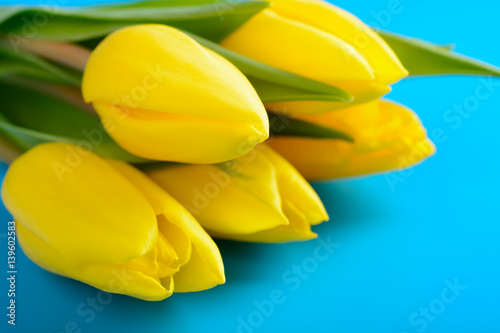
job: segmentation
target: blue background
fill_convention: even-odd
[[[331,215],[331,221],[314,229],[325,242],[329,238],[339,246],[323,261],[312,260],[318,241],[280,245],[243,244],[219,242],[227,273],[227,284],[208,291],[190,294],[177,294],[163,302],[151,303],[113,294],[110,304],[79,316],[77,309],[88,310],[87,299],[97,297],[97,289],[47,273],[32,263],[21,253],[17,253],[17,327],[7,327],[5,313],[6,301],[2,301],[1,324],[10,332],[72,332],[74,324],[83,332],[237,332],[239,324],[241,332],[339,332],[344,333],[397,332],[446,332],[465,333],[500,332],[500,224],[498,194],[500,183],[499,131],[500,117],[500,79],[496,80],[490,96],[473,107],[469,115],[448,120],[446,111],[455,105],[472,102],[477,87],[485,83],[476,77],[412,78],[397,84],[389,97],[407,105],[416,110],[431,134],[436,130],[444,132],[437,144],[437,155],[409,171],[394,174],[400,182],[391,186],[386,175],[362,179],[314,184]],[[336,4],[356,14],[365,21],[395,32],[416,36],[438,43],[457,43],[457,51],[499,65],[498,13],[500,6],[496,1],[376,0],[357,1],[337,0]],[[255,302],[269,305],[272,290],[283,291],[282,303],[259,314]],[[6,223],[11,217],[3,210],[0,248],[4,261],[0,266],[6,268]],[[455,280],[467,289],[457,292],[452,302],[444,303],[441,298],[455,295],[446,291],[446,280],[453,284]],[[290,271],[294,265],[305,265],[310,272],[299,277]],[[7,283],[0,283],[2,299],[6,299]],[[418,314],[431,306],[428,318]]]

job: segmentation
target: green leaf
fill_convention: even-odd
[[[441,45],[435,44],[415,38],[400,35],[377,29],[379,35],[385,40],[398,56],[405,68],[409,71],[410,75],[432,75],[455,74],[500,76],[500,68],[494,66],[454,52],[453,53],[454,45]]]
[[[82,73],[53,64],[36,55],[27,52],[19,51],[15,51],[0,41],[0,77],[9,76],[20,76],[33,78],[46,81],[68,84],[75,86],[79,86],[81,82]]]
[[[233,63],[250,80],[263,102],[268,102],[298,100],[346,101],[352,100],[352,96],[347,92],[341,89],[313,80],[285,71],[272,67],[229,50],[216,43],[190,33],[185,32],[202,45],[218,53]]]
[[[27,38],[33,38],[77,42],[102,37],[118,29],[135,24],[152,23],[165,24],[189,31],[215,41],[220,41],[256,13],[270,5],[267,1],[181,0],[165,0],[161,1],[147,1],[130,4],[99,6],[69,7],[35,6],[0,6],[0,32],[5,32],[15,50]]]
[[[75,144],[91,150],[95,153],[104,157],[139,163],[147,161],[145,159],[132,155],[116,144],[106,132],[98,118],[89,114],[69,103],[47,94],[40,92],[26,84],[21,85],[0,81],[0,89],[5,96],[10,96],[0,104],[0,131],[22,149],[27,150],[36,145],[45,142],[65,142]]]
[[[285,86],[262,80],[249,77],[249,80],[257,92],[261,100],[265,103],[269,102],[292,101],[309,101],[313,100],[320,101],[348,101],[348,95],[342,93],[329,95],[307,91]]]
[[[310,138],[321,139],[336,139],[350,142],[354,142],[354,139],[349,135],[341,131],[327,127],[291,117],[283,114],[279,114],[268,112],[272,135],[277,136],[286,136]]]
[[[17,76],[33,78],[38,80],[52,82],[58,82],[58,80],[53,76],[43,71],[33,68],[29,66],[23,65],[15,61],[11,61],[0,59],[0,78],[12,76]]]

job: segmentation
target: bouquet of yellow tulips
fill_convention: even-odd
[[[87,283],[102,290],[152,301],[165,299],[173,293],[205,290],[225,282],[223,262],[216,244],[211,237],[250,242],[286,242],[316,238],[310,227],[329,220],[322,202],[307,181],[354,177],[409,167],[432,155],[436,151],[416,113],[401,105],[382,98],[397,81],[413,75],[463,74],[500,76],[500,69],[455,53],[451,48],[370,28],[353,15],[323,0],[222,1],[218,0],[163,0],[102,6],[52,8],[40,6],[0,6],[0,87],[3,96],[0,111],[0,157],[11,164],[2,186],[2,199],[17,223],[17,238],[27,256],[45,270]]]

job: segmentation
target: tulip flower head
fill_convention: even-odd
[[[319,115],[302,117],[302,119],[324,126],[333,128],[348,134],[354,138],[354,143],[338,140],[291,137],[276,137],[269,141],[269,145],[286,158],[307,180],[320,180],[364,175],[378,172],[405,168],[420,162],[434,153],[435,148],[431,141],[427,138],[426,131],[416,114],[407,108],[390,101],[379,100]]]
[[[221,45],[231,50],[272,66],[344,89],[355,98],[350,102],[299,101],[267,103],[266,107],[274,111],[300,115],[316,114],[365,102],[376,99],[390,91],[389,84],[394,83],[408,74],[392,50],[376,33],[352,14],[322,0],[272,0],[272,7],[261,12],[253,17],[237,30],[220,43]]]
[[[122,162],[103,159],[87,151],[83,152],[79,163],[68,166],[68,155],[76,146],[60,143],[49,143],[37,146],[21,156],[11,165],[4,180],[2,191],[2,199],[17,223],[17,236],[22,249],[31,260],[48,271],[87,283],[104,291],[128,295],[150,301],[162,300],[175,292],[182,292],[203,290],[224,282],[224,272],[220,254],[215,244],[191,215],[181,205],[138,170]]]
[[[113,139],[128,151],[138,156],[151,159],[189,163],[217,163],[241,156],[268,137],[269,127],[265,109],[255,91],[244,75],[228,61],[214,52],[203,47],[185,34],[171,27],[159,25],[137,25],[116,31],[103,40],[92,53],[84,73],[82,88],[84,99],[93,105]]]
[[[313,189],[289,163],[266,145],[261,144],[245,155],[235,160],[215,165],[180,165],[158,169],[146,172],[151,178],[189,209],[209,234],[217,237],[242,241],[261,242],[280,242],[311,239],[317,236],[311,230],[311,226],[329,219],[321,201]]]

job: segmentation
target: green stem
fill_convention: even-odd
[[[79,45],[68,43],[31,39],[23,48],[28,51],[43,57],[54,62],[64,65],[79,71],[83,72],[85,68],[91,53],[91,51]]]
[[[10,164],[18,157],[23,153],[22,150],[12,143],[12,142],[0,135],[0,161],[4,162],[5,163]]]

